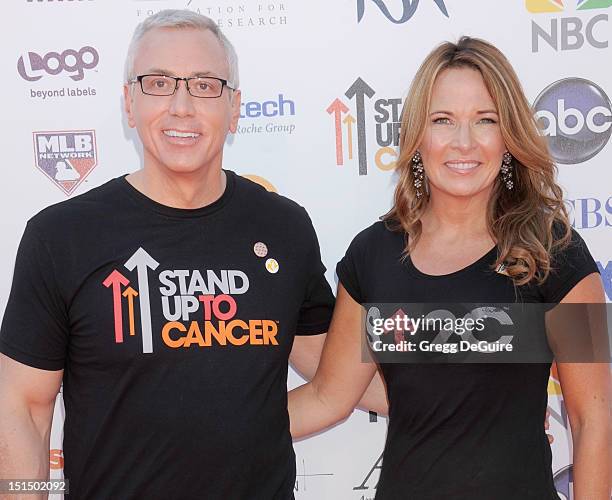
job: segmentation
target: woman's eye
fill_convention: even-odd
[[[485,123],[490,123],[492,124],[497,123],[496,120],[495,120],[491,118],[482,118],[480,121],[480,122]]]
[[[445,117],[438,117],[440,118],[435,118],[433,121],[433,123],[440,124],[450,124],[450,119]]]

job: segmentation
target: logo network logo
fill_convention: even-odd
[[[240,125],[236,128],[238,134],[280,133],[292,134],[296,127],[294,123],[270,121],[263,125],[259,125],[256,121],[257,119],[276,118],[284,119],[296,115],[296,107],[294,101],[285,98],[280,92],[276,98],[265,101],[250,101],[242,102],[240,116],[241,120],[256,120],[246,125]]]
[[[344,138],[346,136],[348,159],[353,160],[355,153],[355,135],[356,137],[356,154],[358,161],[358,169],[359,175],[367,175],[368,171],[366,111],[366,98],[371,99],[377,93],[363,79],[357,78],[344,94],[349,99],[355,100],[356,117],[350,112],[350,108],[339,98],[335,99],[326,110],[334,119],[336,153],[336,163],[339,167],[344,164],[345,158],[344,147],[345,143]],[[376,152],[374,158],[377,167],[385,171],[394,169],[397,153],[395,147],[399,146],[400,119],[402,98],[383,99],[374,100],[374,115],[376,138],[379,148]]]
[[[419,0],[402,0],[403,9],[400,17],[396,18],[392,15],[384,0],[368,0],[373,4],[378,7],[385,17],[391,22],[395,24],[402,24],[410,20],[414,16],[419,4]],[[365,5],[367,0],[357,0],[357,13],[358,23],[361,21],[365,13]],[[449,17],[448,12],[444,3],[444,0],[432,0],[446,17]]]
[[[612,197],[609,197],[606,201],[602,201],[596,198],[587,198],[571,200],[566,200],[565,202],[568,209],[570,221],[573,227],[577,229],[593,229],[601,226],[606,227],[612,227]]]
[[[19,57],[17,65],[18,71],[20,75],[23,79],[31,82],[39,80],[46,74],[54,76],[66,71],[72,80],[79,81],[84,78],[85,71],[96,67],[99,61],[99,55],[95,48],[89,46],[85,46],[79,50],[69,49],[64,50],[61,54],[57,52],[49,52],[42,56],[34,52],[30,52],[25,56]]]
[[[72,194],[76,188],[87,176],[97,164],[97,152],[95,134],[95,130],[81,130],[77,131],[47,132],[33,132],[34,146],[37,167],[63,191],[68,195]]]
[[[552,17],[548,28],[542,26],[532,20],[532,52],[539,52],[541,39],[555,51],[577,50],[583,47],[585,41],[593,48],[608,48],[608,38],[600,38],[609,31],[606,26],[596,30],[598,23],[608,23],[608,14],[601,13],[587,19],[573,16],[558,17]],[[528,11],[536,14],[565,12],[570,0],[526,0],[526,7]],[[612,4],[612,0],[573,0],[577,11],[585,11],[609,8]]]
[[[566,78],[553,83],[544,89],[536,99],[534,105],[536,118],[540,120],[544,133],[548,138],[551,153],[556,161],[563,164],[573,164],[583,162],[593,157],[602,150],[609,140],[612,133],[612,104],[603,89],[591,81],[580,78]]]

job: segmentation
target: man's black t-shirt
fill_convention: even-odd
[[[18,252],[12,288],[1,329],[0,351],[21,363],[47,370],[64,369],[63,392],[66,414],[64,430],[65,477],[70,480],[70,498],[227,499],[292,499],[296,467],[288,423],[286,388],[288,359],[294,336],[325,333],[330,320],[334,299],[326,279],[314,230],[304,208],[226,170],[227,186],[221,199],[201,209],[177,209],[158,204],[137,191],[122,176],[76,198],[45,209],[29,221]]]
[[[558,499],[552,480],[551,453],[544,427],[550,364],[407,364],[385,363],[380,365],[387,385],[389,404],[389,426],[376,498],[383,500],[535,500]],[[337,267],[338,277],[349,294],[359,303],[464,303],[469,302],[507,303],[524,302],[558,303],[582,278],[598,270],[582,239],[575,231],[570,246],[553,258],[553,271],[542,286],[528,285],[515,288],[510,278],[490,269],[497,256],[496,248],[462,270],[442,276],[427,275],[419,271],[409,259],[401,261],[405,241],[404,234],[388,230],[381,221],[357,235]]]

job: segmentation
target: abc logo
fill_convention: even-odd
[[[574,164],[583,162],[593,157],[601,151],[607,143],[612,133],[612,106],[608,97],[600,87],[591,81],[580,78],[566,78],[553,83],[543,90],[534,102],[535,116],[539,121],[544,133],[548,137],[550,151],[554,159],[560,164]]]
[[[84,69],[92,69],[96,67],[99,61],[99,55],[95,48],[89,46],[85,46],[78,51],[73,49],[68,49],[60,53],[54,52],[50,52],[42,56],[30,51],[26,57],[22,56],[18,60],[17,69],[22,78],[28,81],[36,81],[41,79],[45,75],[39,74],[42,72],[52,75],[57,75],[65,71],[72,74],[68,75],[75,81],[79,81],[84,79]]]

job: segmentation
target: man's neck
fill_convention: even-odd
[[[155,202],[174,208],[187,209],[201,208],[211,204],[221,197],[226,188],[226,176],[220,167],[215,169],[202,169],[195,172],[178,174],[165,168],[145,167],[125,177],[133,187]]]

